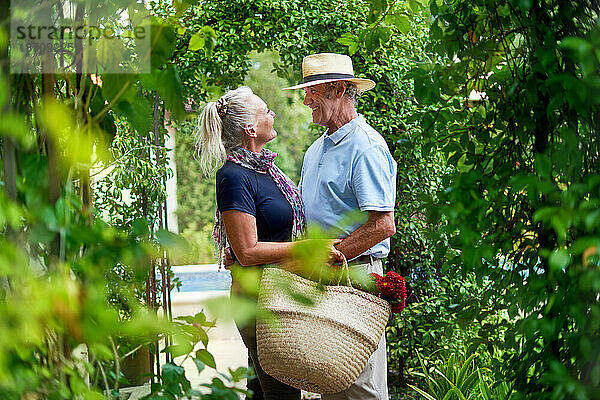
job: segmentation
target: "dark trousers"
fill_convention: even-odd
[[[255,321],[251,321],[249,324],[241,328],[238,326],[242,339],[248,350],[248,360],[249,366],[252,366],[255,372],[256,378],[248,381],[247,388],[254,392],[252,400],[301,400],[301,392],[300,390],[279,381],[269,375],[261,368],[257,352],[256,332]]]

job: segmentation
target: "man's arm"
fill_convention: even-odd
[[[344,254],[348,260],[358,256],[377,244],[393,235],[396,231],[394,215],[393,211],[386,212],[372,211],[368,211],[369,217],[367,221],[336,246],[336,248]]]

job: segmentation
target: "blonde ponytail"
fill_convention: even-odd
[[[222,165],[225,161],[228,153],[242,145],[243,133],[243,127],[247,124],[253,124],[257,109],[248,100],[254,94],[248,86],[229,91],[217,101],[222,105],[218,106],[217,102],[209,102],[204,108],[198,120],[198,125],[195,131],[196,147],[196,153],[199,158],[201,169],[205,176],[209,175]]]
[[[198,120],[198,128],[195,132],[196,140],[196,151],[199,157],[200,165],[202,171],[205,176],[208,176],[224,162],[226,158],[226,151],[221,139],[222,127],[222,120],[218,113],[216,102],[210,102],[204,108]]]

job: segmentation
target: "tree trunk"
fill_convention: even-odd
[[[87,105],[87,89],[85,80],[82,86],[82,83],[85,74],[83,74],[83,39],[75,39],[74,44],[75,55],[74,53],[76,70],[75,77],[75,83],[76,89],[75,98],[79,99],[80,115],[82,118],[81,122],[86,124],[86,116],[88,112]],[[91,205],[91,198],[90,177],[89,168],[85,166],[79,170],[80,178],[80,194],[84,213],[88,215]],[[75,21],[78,23],[83,25],[84,15],[84,8],[82,4],[78,4],[76,10]],[[82,135],[87,135],[86,130],[82,130]]]
[[[11,138],[5,137],[2,142],[2,156],[4,172],[4,188],[7,195],[11,200],[16,201],[16,147],[14,142]],[[0,73],[7,86],[7,91],[10,96],[11,90],[11,86],[9,66],[10,64],[8,46],[0,50],[0,63],[1,69]],[[9,5],[9,0],[0,0],[0,24],[5,30],[8,25],[8,19],[10,14]],[[1,112],[5,113],[10,112],[12,101],[8,101]]]
[[[49,193],[49,201],[54,207],[61,194],[61,173],[57,147],[54,139],[50,137],[45,127],[43,127],[42,132],[47,157],[48,169]],[[42,74],[42,99],[50,99],[55,97],[54,88],[55,82],[55,78],[54,74]],[[60,236],[56,236],[52,241],[50,245],[51,264],[60,260]],[[47,59],[42,61],[42,69],[47,71],[50,66],[48,63],[56,61]]]

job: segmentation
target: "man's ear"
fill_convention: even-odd
[[[342,98],[346,90],[346,85],[342,82],[341,82],[337,85],[335,93],[337,98]]]
[[[254,125],[245,124],[243,128],[245,134],[251,137],[257,137],[256,131]]]

